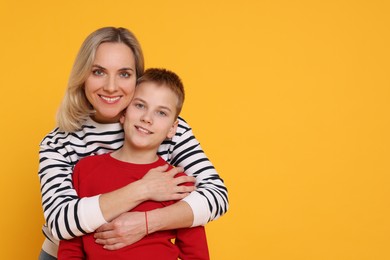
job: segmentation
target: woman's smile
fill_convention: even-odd
[[[107,103],[112,104],[118,102],[121,97],[122,96],[112,97],[102,95],[98,95],[101,99]]]

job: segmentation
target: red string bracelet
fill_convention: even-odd
[[[147,213],[145,210],[145,217],[146,231],[146,237],[148,234],[148,220]]]

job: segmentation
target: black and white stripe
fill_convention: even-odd
[[[73,187],[71,178],[74,165],[82,158],[94,154],[101,154],[118,149],[123,145],[123,131],[120,124],[99,124],[89,119],[79,132],[71,133],[65,133],[55,129],[44,138],[40,146],[39,178],[41,185],[42,203],[46,224],[43,229],[44,233],[48,239],[56,243],[55,239],[67,239],[94,231],[82,224],[79,213],[85,199],[79,199]],[[186,201],[191,205],[192,203],[199,204],[199,200],[204,200],[200,203],[208,206],[203,208],[193,207],[198,209],[194,212],[196,224],[204,224],[208,221],[216,219],[225,213],[228,208],[228,199],[226,187],[194,136],[190,127],[183,119],[179,118],[179,125],[176,135],[170,140],[165,140],[160,147],[158,153],[161,157],[174,166],[182,166],[187,174],[197,177],[197,194],[191,194]],[[197,220],[198,215],[202,218]]]

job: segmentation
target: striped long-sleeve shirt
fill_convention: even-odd
[[[40,145],[39,177],[41,186],[42,204],[46,223],[42,229],[47,239],[43,245],[46,252],[56,254],[58,239],[66,239],[92,232],[106,222],[99,207],[99,196],[79,199],[72,185],[72,173],[74,165],[82,158],[94,154],[101,154],[118,149],[123,145],[124,134],[120,123],[106,124],[99,124],[89,118],[78,132],[66,133],[55,129],[44,138]],[[170,140],[165,140],[159,148],[158,154],[171,165],[184,167],[186,174],[196,177],[196,183],[197,189],[184,199],[191,206],[194,216],[193,226],[202,225],[223,215],[228,210],[228,199],[226,187],[213,166],[206,156],[188,124],[183,119],[179,118],[179,124],[176,135]]]

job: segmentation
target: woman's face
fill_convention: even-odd
[[[88,100],[91,104],[96,112],[92,118],[99,123],[111,123],[118,122],[122,111],[129,105],[134,93],[136,82],[136,67],[134,55],[131,49],[126,45],[122,43],[103,43],[97,48],[94,62],[89,75],[85,83],[85,93]]]

